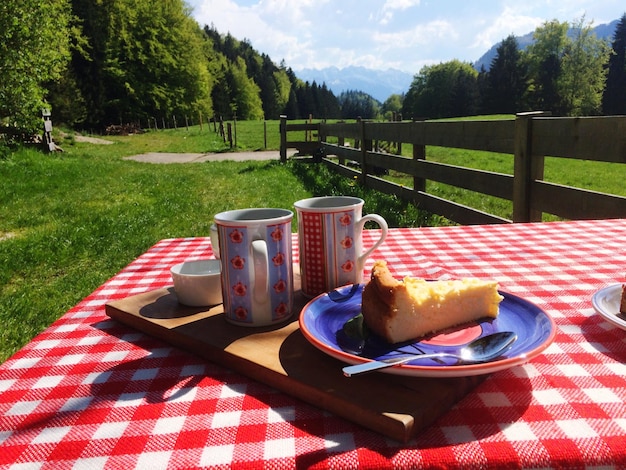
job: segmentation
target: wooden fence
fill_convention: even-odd
[[[545,156],[618,163],[626,163],[626,116],[606,117],[555,118],[538,113],[521,113],[511,120],[464,121],[378,122],[291,124],[281,116],[281,160],[285,161],[288,148],[297,148],[299,152],[318,156],[317,160],[345,176],[358,179],[363,185],[404,199],[429,212],[441,215],[460,224],[474,224],[541,221],[543,212],[567,219],[616,218],[626,217],[626,197],[614,195],[543,181]],[[458,148],[510,154],[514,160],[514,174],[504,174],[439,163],[426,160],[426,146]],[[512,221],[426,193],[426,180],[434,181],[509,200],[513,203]],[[380,142],[406,143],[413,145],[412,159],[380,151]],[[379,176],[381,168],[410,175],[413,179],[413,188],[398,185]],[[288,132],[312,131],[315,139],[304,141],[288,141]],[[357,162],[356,168],[346,165],[346,161]]]

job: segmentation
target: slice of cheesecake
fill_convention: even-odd
[[[392,343],[401,342],[417,338],[455,326],[474,321],[484,317],[497,317],[500,303],[503,298],[498,292],[498,284],[494,281],[485,281],[471,278],[458,280],[431,281],[406,276],[402,282],[393,277],[385,261],[376,261],[372,269],[371,280],[364,288],[362,296],[362,312],[365,323],[370,329]]]

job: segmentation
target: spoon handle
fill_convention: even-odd
[[[413,355],[403,356],[396,358],[389,359],[378,361],[375,360],[355,365],[347,366],[342,369],[345,376],[350,377],[354,375],[360,374],[398,365],[403,364],[412,360],[421,359],[431,359],[449,356],[449,354],[443,353],[433,353],[435,354]]]

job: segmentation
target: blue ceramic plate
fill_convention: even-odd
[[[615,326],[624,330],[626,330],[626,316],[620,313],[620,304],[621,300],[622,284],[615,284],[599,290],[592,297],[592,303],[594,308],[598,314]]]
[[[370,333],[362,346],[362,351],[357,353],[354,344],[350,343],[346,346],[344,324],[359,314],[361,309],[361,297],[362,285],[346,286],[314,298],[304,307],[299,320],[300,329],[308,341],[323,352],[348,364],[355,364],[407,354],[415,354],[416,358],[421,354],[444,351],[457,352],[469,342],[481,336],[500,331],[514,331],[519,338],[506,353],[495,360],[480,364],[458,364],[453,361],[414,360],[409,363],[381,370],[387,373],[423,377],[457,377],[486,374],[523,364],[540,354],[553,342],[557,329],[551,317],[534,304],[512,294],[500,292],[504,299],[500,304],[498,317],[494,319],[485,319],[430,337],[407,343],[390,344],[380,337]]]

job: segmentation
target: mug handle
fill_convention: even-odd
[[[268,258],[267,243],[263,240],[256,240],[251,242],[252,257],[254,272],[254,278],[253,297],[256,303],[261,304],[265,303],[267,300],[269,291]]]
[[[367,221],[372,221],[379,225],[381,229],[381,235],[379,239],[367,250],[362,253],[358,258],[359,262],[362,263],[364,259],[368,257],[376,248],[382,244],[385,239],[387,235],[388,229],[388,225],[385,219],[381,216],[377,214],[369,214],[364,216],[359,220],[358,225],[359,230],[363,230],[364,226]]]

